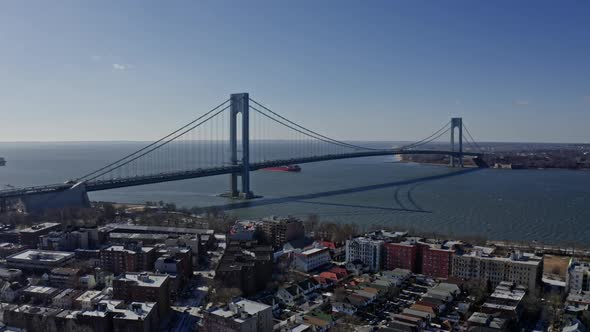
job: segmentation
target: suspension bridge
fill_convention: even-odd
[[[231,94],[228,99],[192,121],[163,137],[119,159],[81,176],[63,183],[5,190],[0,191],[0,211],[6,211],[7,200],[35,196],[53,199],[63,193],[76,190],[84,195],[88,192],[219,175],[229,175],[229,197],[247,199],[255,197],[251,188],[250,172],[270,167],[341,159],[391,155],[416,154],[448,154],[451,167],[463,167],[464,157],[479,158],[484,154],[460,118],[453,118],[432,134],[418,141],[397,147],[381,148],[360,145],[332,138],[305,127],[282,116],[277,112],[249,97],[248,93]],[[446,134],[450,134],[449,148],[438,149],[426,148]],[[464,150],[464,142],[469,146]]]

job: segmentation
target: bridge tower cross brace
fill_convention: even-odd
[[[450,165],[452,167],[463,167],[463,131],[462,118],[451,118],[451,136],[450,140],[451,146]],[[455,129],[458,128],[458,155],[455,154]]]
[[[241,173],[230,173],[230,197],[235,198],[251,199],[254,196],[250,189],[249,134],[249,93],[230,94],[230,101],[231,105],[230,110],[230,165],[241,165]],[[242,152],[241,157],[241,161],[238,160],[238,114],[241,114],[241,148]],[[238,189],[238,174],[241,178],[241,193]]]

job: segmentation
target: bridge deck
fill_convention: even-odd
[[[242,165],[233,165],[213,168],[191,170],[187,171],[163,173],[146,176],[140,176],[125,178],[117,178],[106,180],[101,180],[86,182],[85,185],[87,191],[96,191],[173,181],[204,177],[234,173],[238,173],[242,170]],[[263,168],[277,166],[293,164],[299,164],[332,160],[378,156],[390,155],[413,154],[442,154],[460,156],[458,152],[430,150],[373,150],[343,154],[316,156],[297,158],[266,161],[250,164],[250,170],[255,171]],[[61,183],[63,184],[56,184],[0,191],[0,198],[7,198],[64,191],[72,188],[76,184]],[[482,153],[462,152],[463,156],[481,157]]]

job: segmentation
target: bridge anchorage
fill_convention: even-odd
[[[176,130],[132,153],[78,178],[61,183],[23,188],[0,190],[0,211],[7,211],[14,200],[19,200],[30,209],[60,208],[78,204],[88,204],[87,192],[220,175],[229,175],[229,192],[223,196],[242,199],[256,198],[251,189],[250,173],[264,168],[350,158],[411,154],[424,154],[449,155],[451,167],[463,167],[463,157],[481,157],[483,153],[471,135],[462,118],[453,118],[434,133],[419,141],[394,148],[379,148],[355,144],[335,139],[319,133],[290,120],[250,97],[248,93],[237,93],[217,106]],[[450,132],[450,149],[445,145],[431,144]],[[469,144],[465,151],[463,142]],[[457,142],[454,134],[458,129]]]

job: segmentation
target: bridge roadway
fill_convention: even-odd
[[[87,192],[113,189],[134,186],[181,180],[227,174],[236,173],[240,173],[242,169],[242,165],[231,165],[218,167],[185,171],[154,174],[152,175],[90,181],[85,183]],[[254,171],[269,167],[295,164],[299,164],[332,160],[355,158],[390,155],[415,154],[440,154],[460,156],[459,152],[428,150],[370,150],[372,151],[355,152],[349,153],[276,160],[253,163],[250,164],[250,170]],[[78,184],[72,183],[56,184],[14,189],[0,191],[0,198],[10,198],[48,193],[54,193],[64,191],[72,188]],[[468,152],[463,152],[462,156],[481,157],[482,153]]]

